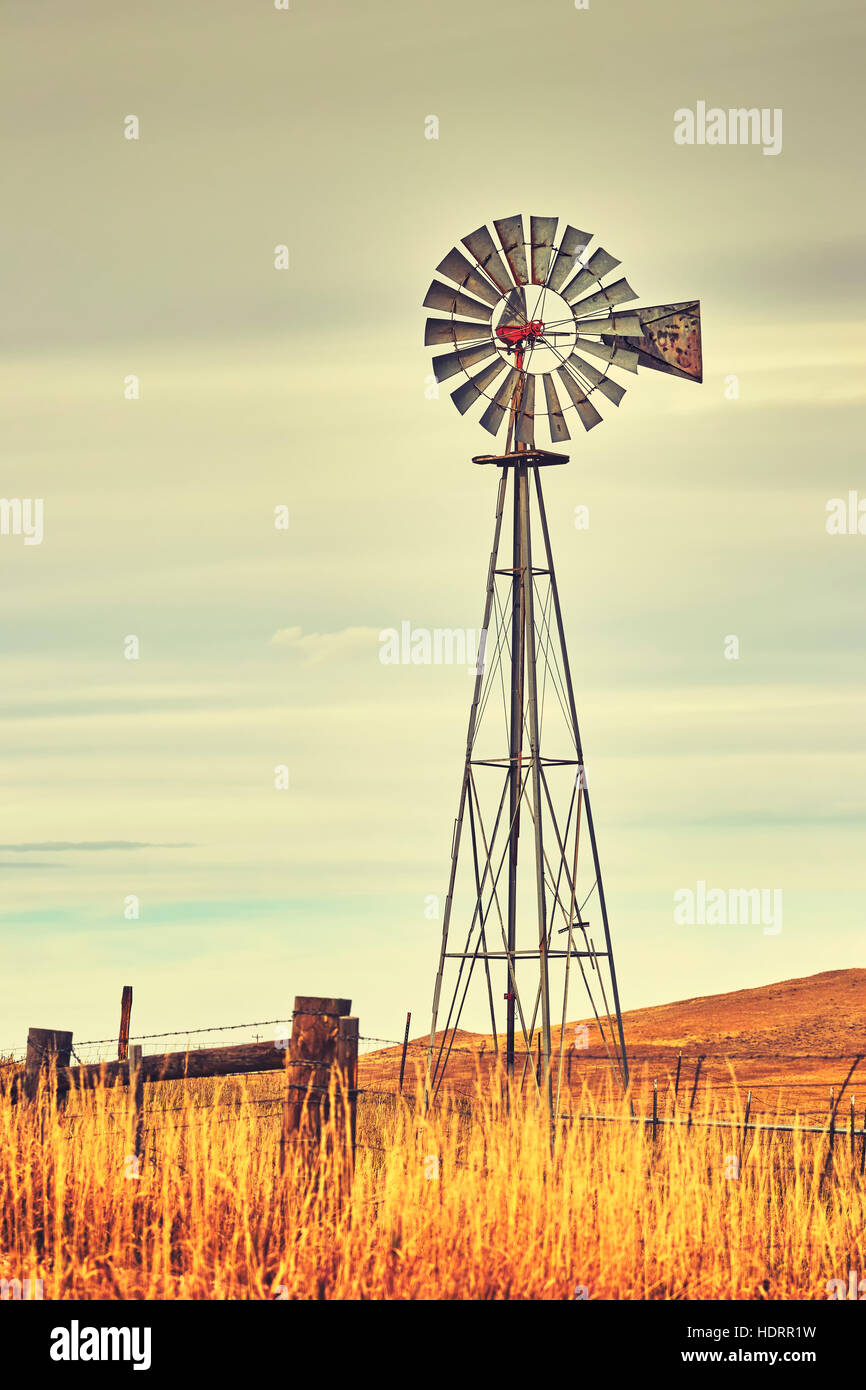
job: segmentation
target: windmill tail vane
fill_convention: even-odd
[[[504,1066],[509,1103],[517,1088],[536,1092],[553,1118],[560,1113],[568,1015],[575,984],[589,1000],[599,1062],[627,1089],[629,1072],[608,910],[540,471],[542,467],[568,463],[567,455],[535,446],[535,416],[545,416],[552,445],[568,441],[576,417],[585,432],[601,422],[600,399],[618,407],[625,390],[610,372],[636,373],[639,365],[697,382],[702,380],[700,305],[694,300],[623,310],[637,296],[624,278],[608,279],[620,263],[601,247],[588,254],[591,235],[567,224],[557,239],[557,218],[530,216],[528,240],[521,215],[498,220],[471,233],[440,262],[423,304],[442,316],[426,319],[425,344],[449,349],[432,359],[436,381],[462,378],[450,395],[461,415],[481,401],[480,424],[495,437],[507,421],[505,453],[476,455],[474,462],[500,468],[477,666],[452,844],[427,1056],[426,1103],[434,1102],[442,1087],[472,984],[489,1016],[495,1054]],[[532,1063],[534,1038],[544,1059],[537,1069]],[[500,695],[504,722],[492,717]]]

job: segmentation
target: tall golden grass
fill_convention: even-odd
[[[146,1154],[136,1177],[125,1094],[114,1089],[71,1098],[65,1114],[52,1110],[46,1097],[16,1107],[0,1096],[0,1278],[42,1278],[45,1299],[823,1299],[828,1281],[864,1268],[864,1179],[843,1135],[830,1156],[826,1138],[802,1133],[757,1135],[697,1125],[722,1113],[708,1093],[690,1129],[683,1118],[653,1137],[645,1127],[631,1123],[622,1099],[582,1096],[579,1109],[619,1116],[619,1122],[563,1122],[551,1151],[548,1121],[531,1098],[506,1112],[498,1093],[480,1085],[470,1104],[448,1101],[424,1120],[417,1099],[360,1097],[357,1160],[349,1185],[332,1145],[311,1168],[297,1145],[280,1162],[280,1099],[259,1080],[148,1085]]]

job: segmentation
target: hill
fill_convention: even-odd
[[[660,1104],[668,1110],[674,1103],[687,1104],[696,1080],[702,1094],[707,1086],[728,1097],[735,1087],[752,1093],[752,1117],[799,1114],[813,1123],[822,1123],[828,1115],[831,1087],[837,1107],[837,1125],[848,1123],[852,1095],[857,1097],[858,1124],[862,1124],[866,1099],[866,969],[836,970],[723,994],[692,998],[624,1013],[623,1021],[631,1073],[643,1104],[654,1080],[658,1082]],[[562,1084],[576,1093],[585,1080],[599,1093],[611,1071],[595,1020],[586,1017],[566,1025]],[[467,1092],[478,1067],[485,1072],[494,1053],[493,1036],[459,1030],[453,1040],[447,1078],[456,1090]],[[401,1049],[395,1046],[364,1055],[360,1061],[361,1086],[393,1089],[397,1082]],[[411,1041],[407,1066],[407,1088],[426,1057],[427,1040],[422,1036]],[[558,1071],[560,1028],[553,1028],[554,1074]],[[588,1030],[589,1047],[575,1047],[581,1024]],[[525,1051],[520,1056],[521,1070],[526,1062]],[[537,1030],[533,1035],[533,1053],[537,1045]],[[533,1084],[527,1070],[525,1085]]]

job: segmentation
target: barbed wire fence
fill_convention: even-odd
[[[789,1133],[794,1125],[760,1123],[760,1117],[775,1113],[752,1104],[752,1093],[767,1092],[767,1099],[791,1092],[825,1093],[827,1103],[795,1107],[800,1129],[861,1138],[866,1159],[866,1109],[861,1127],[855,1125],[855,1099],[848,1084],[864,1055],[835,1052],[704,1052],[691,1057],[638,1049],[628,1054],[632,1068],[652,1066],[663,1071],[662,1083],[644,1073],[633,1088],[638,1095],[652,1084],[653,1114],[632,1116],[633,1122],[659,1128],[693,1112],[700,1080],[717,1094],[747,1091],[746,1126]],[[359,1062],[373,1071],[368,1080],[381,1083],[357,1086],[356,1096],[392,1100],[403,1090],[396,1081],[396,1049],[400,1049],[400,1075],[408,1061],[422,1063],[419,1072],[426,1066],[430,1042],[359,1034]],[[143,1045],[174,1040],[181,1044],[171,1050],[182,1053],[192,1049],[193,1040],[207,1037],[217,1045],[237,1042],[237,1034],[252,1034],[246,1041],[267,1041],[262,1029],[279,1030],[270,1036],[287,1047],[290,1036],[290,1020],[283,1018],[181,1028],[129,1035],[128,1042]],[[780,1064],[852,1064],[847,1077],[829,1085],[827,1081],[793,1076],[770,1081],[715,1074],[711,1071],[738,1062],[761,1068]],[[607,1068],[606,1058],[572,1045],[565,1050],[568,1066],[564,1089],[570,1098],[575,1079],[579,1087]],[[79,1066],[96,1065],[117,1059],[117,1037],[79,1040],[70,1049]],[[492,1042],[473,1046],[451,1045],[448,1056],[473,1059],[479,1073],[496,1065],[499,1054]],[[282,1090],[264,1098],[215,1100],[196,1108],[238,1110],[247,1105],[260,1109],[279,1105],[285,1098]],[[474,1072],[449,1084],[450,1098],[467,1102],[477,1097]],[[26,1049],[0,1046],[0,1072],[24,1067]],[[526,1083],[540,1063],[531,1047],[516,1052],[515,1059]],[[562,1110],[557,1117],[564,1120],[609,1122],[618,1117]],[[154,1107],[154,1114],[161,1117],[190,1107]],[[168,1050],[149,1047],[146,1056],[161,1055]],[[805,1121],[824,1116],[822,1125],[807,1125]],[[695,1068],[690,1097],[687,1071]],[[553,1065],[559,1067],[559,1051],[554,1050]],[[689,1124],[709,1123],[689,1118]],[[187,1121],[182,1127],[207,1121]],[[262,1120],[275,1117],[261,1112]],[[83,1112],[70,1112],[71,1119]]]

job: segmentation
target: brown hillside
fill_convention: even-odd
[[[866,969],[836,970],[724,994],[694,998],[624,1013],[623,1020],[632,1077],[643,1104],[654,1079],[658,1082],[661,1114],[671,1112],[679,1051],[682,1055],[677,1106],[689,1105],[699,1058],[698,1086],[729,1097],[736,1082],[744,1095],[751,1088],[753,1118],[799,1114],[813,1124],[826,1121],[832,1086],[837,1107],[837,1126],[849,1123],[851,1096],[856,1097],[857,1125],[862,1124],[866,1101]],[[586,1081],[599,1092],[610,1070],[595,1020],[585,1018],[566,1025],[562,1107],[566,1109],[569,1076],[573,1093]],[[492,1036],[460,1031],[454,1039],[447,1079],[456,1091],[469,1091],[477,1066],[485,1073],[494,1050]],[[366,1054],[361,1061],[361,1086],[394,1089],[399,1071],[399,1046]],[[426,1041],[422,1036],[410,1044],[406,1089],[426,1054]],[[575,1049],[576,1030],[581,1022],[589,1029],[590,1048]],[[558,1068],[560,1028],[553,1029],[554,1076]]]

